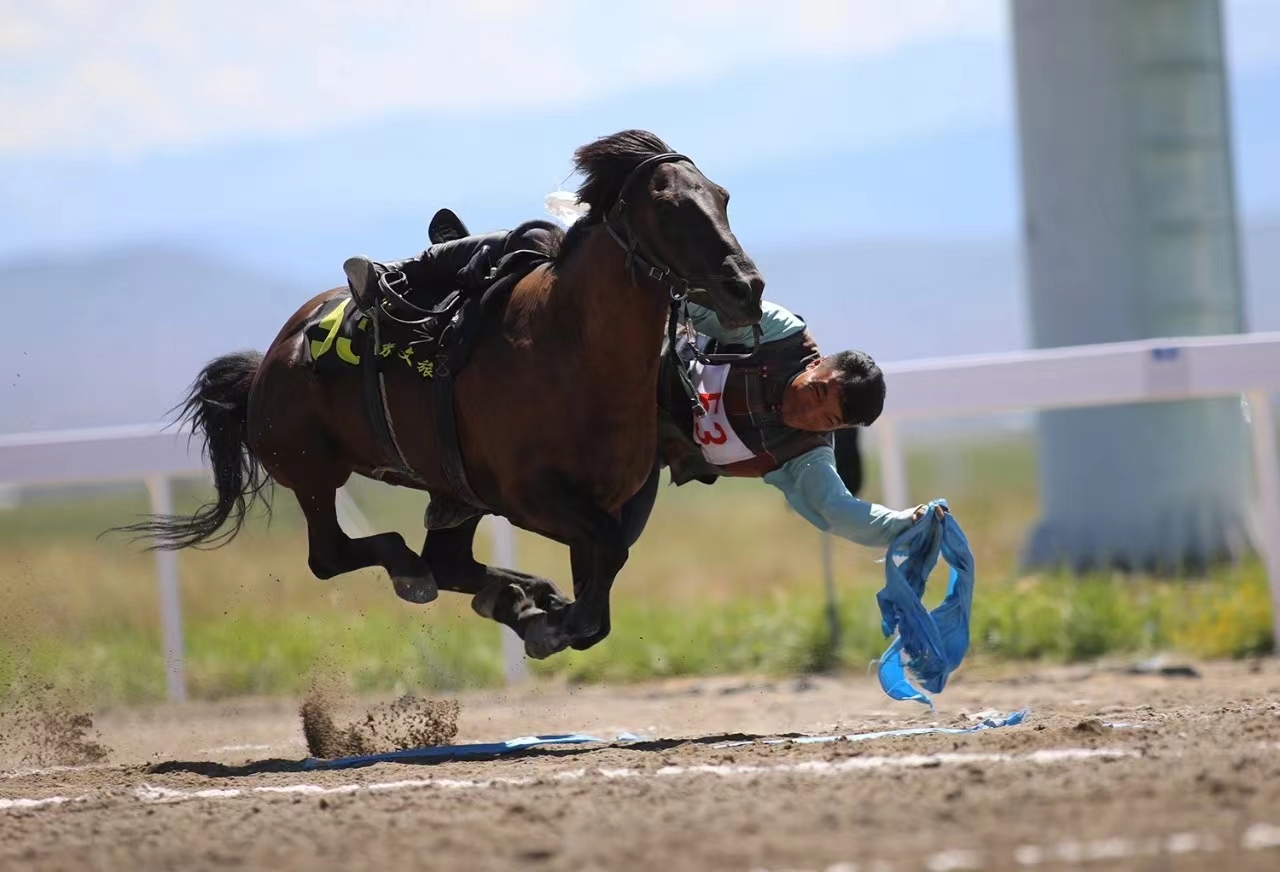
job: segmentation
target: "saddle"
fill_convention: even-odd
[[[445,263],[465,262],[452,281],[416,288],[403,271],[391,267],[377,278],[372,299],[354,300],[360,311],[367,314],[371,326],[360,333],[366,340],[360,358],[366,403],[376,436],[399,464],[375,472],[391,471],[423,487],[422,478],[413,471],[397,439],[385,389],[385,365],[397,358],[413,366],[430,383],[435,435],[443,470],[455,497],[432,494],[426,517],[427,529],[449,528],[491,511],[475,494],[466,476],[457,435],[454,381],[471,356],[480,327],[485,321],[500,317],[512,288],[534,268],[553,259],[555,246],[533,230],[562,235],[563,231],[551,222],[537,219],[525,222],[511,231],[472,235],[453,211],[440,208],[429,224],[430,254]]]

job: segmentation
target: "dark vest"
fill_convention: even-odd
[[[693,414],[686,400],[669,356],[664,355],[659,386],[659,451],[662,461],[671,468],[672,482],[679,485],[695,479],[709,483],[716,477],[761,477],[786,462],[817,447],[834,444],[831,434],[797,430],[781,423],[781,399],[791,380],[822,355],[807,329],[761,347],[751,361],[732,364],[727,375],[722,401],[727,419],[741,440],[756,456],[724,467],[707,462],[693,436]],[[750,349],[737,345],[714,346],[714,342],[707,353],[747,353]],[[683,337],[677,339],[677,350],[688,367],[694,355]]]

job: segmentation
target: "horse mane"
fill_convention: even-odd
[[[602,223],[606,212],[612,206],[629,174],[643,161],[656,155],[674,151],[669,145],[653,133],[636,129],[630,129],[596,139],[574,151],[574,170],[584,178],[576,192],[579,201],[588,205],[589,211],[571,226],[560,244],[556,259],[558,264],[569,256],[592,226]]]

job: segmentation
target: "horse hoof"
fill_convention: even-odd
[[[585,651],[602,641],[609,634],[606,632],[597,632],[589,636],[575,638],[570,644],[573,649],[579,651]]]
[[[400,598],[415,604],[427,604],[438,598],[439,590],[431,574],[425,576],[392,576],[393,585],[396,593]]]
[[[525,640],[525,652],[528,657],[535,660],[544,660],[563,649],[558,647],[550,646],[540,643]]]
[[[568,641],[564,634],[558,629],[551,627],[543,614],[525,626],[523,635],[526,655],[532,659],[539,660],[545,659],[565,648]]]

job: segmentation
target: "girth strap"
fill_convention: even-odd
[[[442,468],[450,487],[461,500],[481,510],[488,510],[471,488],[466,474],[457,432],[454,381],[454,373],[461,363],[457,350],[469,344],[474,334],[479,313],[479,302],[471,297],[459,306],[442,334],[433,372],[432,385],[432,401],[434,430]]]
[[[385,446],[389,444],[393,449],[399,463],[390,467],[380,467],[374,470],[376,477],[388,470],[419,484],[423,484],[408,462],[396,437],[389,403],[387,399],[381,355],[377,353],[381,345],[379,318],[375,315],[371,317],[372,330],[364,335],[368,338],[361,354],[362,386],[368,417],[378,442]]]

